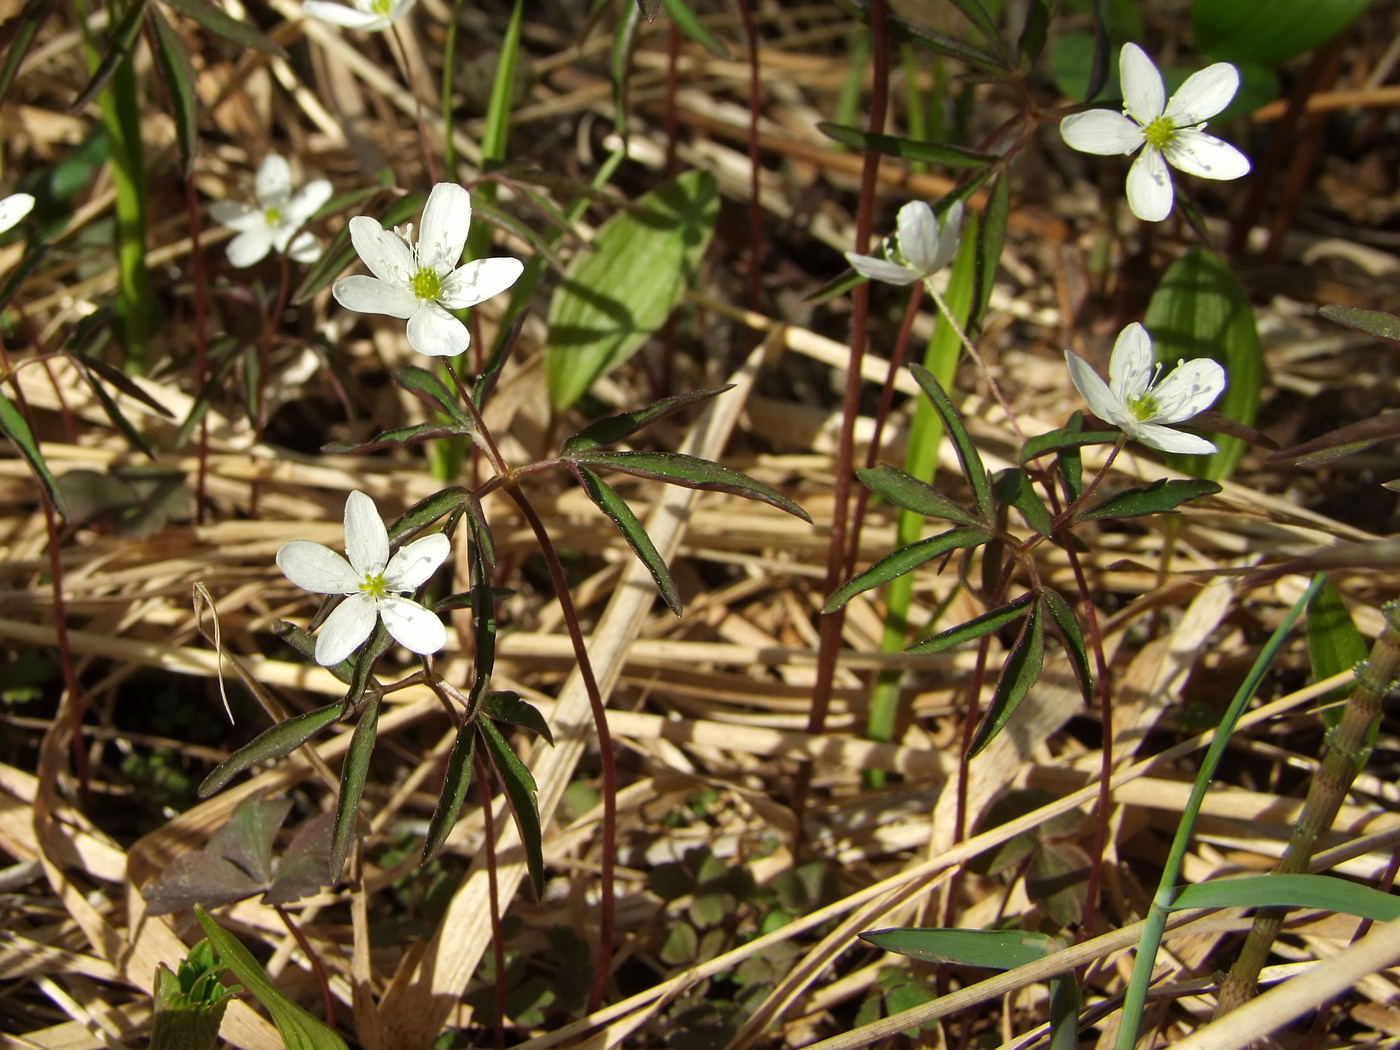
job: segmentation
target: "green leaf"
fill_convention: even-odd
[[[571,407],[595,380],[627,360],[663,323],[696,276],[719,212],[716,179],[705,171],[691,171],[639,199],[634,206],[611,217],[600,227],[591,249],[578,252],[551,298],[545,361],[550,403],[557,414]]]
[[[722,40],[713,36],[684,0],[660,0],[668,14],[680,30],[716,57],[725,60],[732,60],[732,53]],[[649,22],[654,20],[657,6],[656,0],[638,0],[642,3],[648,3],[651,13],[646,17]]]
[[[976,230],[975,286],[970,324],[974,332],[979,329],[991,299],[995,276],[1004,246],[1009,210],[1010,187],[1008,178],[998,176],[993,183],[988,196],[988,202]]]
[[[1030,0],[1017,46],[1017,54],[1024,68],[1028,69],[1034,67],[1044,49],[1047,40],[1050,15],[1048,0]]]
[[[1244,426],[1253,425],[1259,404],[1262,381],[1262,354],[1250,298],[1230,268],[1221,258],[1200,247],[1193,247],[1169,267],[1149,303],[1143,323],[1152,336],[1156,359],[1170,369],[1181,359],[1212,358],[1220,362],[1227,375],[1227,388],[1212,408]],[[1205,456],[1165,455],[1164,462],[1186,474],[1220,481],[1230,475],[1246,451],[1246,443],[1239,437],[1218,434],[1214,439],[1218,451]]]
[[[1039,677],[1043,664],[1044,651],[1043,620],[1040,602],[1032,605],[1020,633],[1003,666],[989,711],[983,721],[969,750],[968,758],[976,757],[1001,730]]]
[[[470,780],[477,729],[474,723],[468,722],[459,728],[453,747],[449,755],[439,799],[427,829],[420,863],[425,865],[436,855],[457,822]]]
[[[898,506],[925,517],[941,519],[967,525],[980,526],[978,519],[962,507],[936,491],[931,486],[901,469],[882,465],[877,467],[857,470],[857,475],[867,488]]]
[[[1049,536],[1052,528],[1051,515],[1035,490],[1030,480],[1020,469],[1012,467],[998,472],[993,479],[993,490],[995,498],[999,501],[1016,507],[1030,527],[1043,536]]]
[[[194,85],[195,74],[183,41],[154,4],[149,9],[150,22],[153,29],[153,48],[161,78],[174,111],[176,135],[180,153],[182,172],[187,179],[192,172],[197,148],[197,103]]]
[[[1007,604],[988,611],[962,624],[920,641],[909,647],[906,652],[924,654],[940,651],[992,633],[1021,617],[1034,599],[1034,594],[1028,593]]]
[[[1074,424],[1026,439],[1019,454],[1019,462],[1023,465],[1051,452],[1097,444],[1114,444],[1121,435],[1118,431],[1083,431],[1082,426],[1082,413],[1076,412]]]
[[[1041,600],[1050,614],[1063,640],[1077,679],[1086,707],[1092,706],[1093,678],[1085,643],[1079,623],[1072,609],[1063,597],[1056,591],[1046,588],[1041,593]]]
[[[995,48],[1004,63],[1009,64],[1000,30],[995,20],[980,0],[950,0],[976,28],[990,45]]]
[[[1076,514],[1076,520],[1082,521],[1112,519],[1167,512],[1190,500],[1218,493],[1222,488],[1214,482],[1194,479],[1184,480],[1160,479],[1147,486],[1125,490]]]
[[[966,63],[983,73],[994,75],[1007,73],[1005,66],[993,56],[953,38],[926,28],[922,25],[893,15],[887,15],[888,30],[892,42],[915,44],[941,55]],[[837,5],[866,24],[870,23],[870,0],[837,0]]]
[[[108,418],[127,440],[131,447],[147,456],[153,462],[156,458],[155,454],[145,439],[121,411],[118,405],[100,382],[88,370],[80,368],[79,371],[103,409]]]
[[[286,642],[308,659],[314,659],[315,639],[307,630],[289,621],[279,620],[273,623],[273,633]],[[341,682],[348,685],[353,680],[354,666],[352,660],[348,658],[335,665],[326,668]]]
[[[670,609],[678,616],[682,613],[681,599],[664,560],[653,544],[641,523],[623,498],[597,475],[583,466],[575,465],[574,472],[588,497],[600,510],[612,520],[652,576],[661,595]]]
[[[454,395],[438,377],[428,370],[414,366],[403,366],[394,372],[395,382],[412,393],[430,407],[443,414],[459,427],[469,430],[473,428],[473,420],[456,401]]]
[[[66,519],[68,515],[67,505],[58,486],[26,421],[19,411],[7,397],[0,395],[0,432],[12,442],[28,463],[46,492],[56,511]]]
[[[665,398],[643,409],[604,418],[596,421],[563,442],[560,455],[565,458],[572,458],[580,453],[610,445],[623,440],[642,429],[687,407],[710,399],[733,388],[729,385]]]
[[[961,147],[863,131],[854,127],[824,121],[818,123],[817,129],[830,138],[852,149],[860,151],[868,150],[885,155],[925,163],[930,163],[952,168],[978,168],[986,166],[999,159],[997,155]]]
[[[1063,950],[1066,945],[1058,938],[1034,932],[911,927],[860,933],[860,938],[878,948],[924,962],[1009,970],[1040,961]]]
[[[1400,898],[1372,887],[1329,876],[1313,874],[1267,874],[1226,879],[1215,879],[1182,888],[1170,905],[1170,909],[1241,907],[1283,907],[1316,908],[1386,922],[1400,918]]]
[[[377,693],[370,698],[357,722],[342,768],[329,867],[330,876],[334,881],[339,879],[355,835],[359,804],[367,777],[369,761],[376,741],[377,725],[381,699]]]
[[[512,691],[494,691],[485,695],[481,707],[482,713],[494,719],[527,729],[541,736],[552,746],[554,741],[549,725],[539,710]]]
[[[516,0],[502,42],[488,105],[480,147],[484,158],[493,161],[501,161],[506,157],[510,124],[510,114],[516,94],[524,0]],[[489,194],[489,199],[494,202],[494,194]]]
[[[938,381],[929,370],[916,363],[910,366],[910,371],[937,411],[953,443],[965,476],[972,490],[979,520],[990,523],[993,516],[993,509],[989,478],[984,464],[957,412]]]
[[[212,33],[223,37],[245,48],[250,48],[283,59],[289,58],[286,51],[273,40],[249,24],[233,18],[208,0],[165,0],[173,9],[190,18]]]
[[[1314,680],[1319,681],[1353,668],[1368,657],[1368,646],[1355,625],[1339,593],[1329,583],[1324,583],[1309,604],[1306,622],[1307,648]],[[1340,686],[1316,700],[1319,706],[1344,700],[1350,695],[1351,686]],[[1331,728],[1340,720],[1341,712],[1337,710],[1325,710],[1322,715]]]
[[[286,720],[265,731],[248,744],[233,753],[213,770],[201,784],[198,792],[199,798],[206,798],[224,787],[238,774],[254,765],[286,756],[339,718],[342,706],[339,700],[321,708],[310,711]]]
[[[1319,314],[1334,322],[1391,342],[1400,343],[1400,317],[1388,313],[1338,305],[1327,305],[1320,308]]]
[[[776,490],[741,473],[693,456],[668,452],[618,451],[591,450],[571,457],[578,465],[589,467],[602,467],[635,476],[703,490],[723,492],[763,502],[810,522],[810,518],[803,509]]]
[[[470,505],[472,497],[469,491],[459,485],[440,490],[410,507],[387,528],[391,547],[396,549],[402,542],[453,511]]]
[[[357,256],[349,236],[349,228],[347,224],[340,229],[327,246],[319,260],[313,265],[291,297],[292,305],[304,304],[331,283]],[[426,193],[412,193],[396,198],[385,211],[379,220],[382,226],[389,228],[415,218],[421,211],[426,201]],[[344,198],[339,198],[322,209],[323,213]]]
[[[346,1044],[335,1032],[284,995],[272,982],[252,954],[234,937],[226,931],[201,906],[196,905],[194,911],[196,919],[223,963],[267,1010],[279,1032],[287,1050],[348,1050]]]
[[[1370,4],[1370,0],[1328,0],[1324,4],[1313,0],[1194,0],[1192,18],[1199,49],[1212,58],[1235,62],[1254,62],[1266,65],[1274,65],[1322,45],[1352,24]]]
[[[87,107],[109,82],[123,61],[129,57],[139,35],[144,18],[148,0],[131,0],[122,17],[109,33],[108,46],[87,84],[69,107],[70,114],[80,112]]]
[[[468,436],[473,432],[470,428],[427,422],[412,425],[383,432],[370,441],[361,443],[329,442],[322,446],[322,452],[329,454],[362,454],[390,448],[406,447],[436,439]]]
[[[837,589],[827,600],[823,607],[823,612],[830,613],[840,608],[857,595],[906,574],[926,562],[956,549],[979,545],[991,538],[990,533],[980,526],[958,528],[914,543],[894,551]]]
[[[544,886],[544,866],[542,850],[542,834],[536,798],[537,788],[534,779],[490,720],[479,720],[477,724],[489,757],[501,780],[523,844],[532,885],[537,899],[542,895]]]
[[[202,939],[181,962],[178,975],[162,963],[158,966],[153,994],[153,1013],[149,1050],[215,1050],[221,1022],[229,1002],[236,992],[220,982],[226,970],[216,961],[210,942]]]
[[[9,87],[38,30],[56,7],[51,0],[27,0],[23,9],[6,24],[8,39],[4,40],[5,56],[3,65],[0,69],[0,99],[6,95]]]
[[[362,702],[372,680],[372,672],[377,661],[389,648],[392,641],[381,619],[377,619],[372,633],[367,643],[352,657],[353,667],[347,693],[341,702],[342,717],[347,718]],[[313,622],[313,626],[323,621],[322,613],[327,614],[328,603],[322,606]]]
[[[1107,48],[1108,36],[1102,32],[1095,34],[1073,31],[1057,35],[1050,48],[1049,71],[1057,89],[1064,97],[1087,103],[1106,101],[1110,96],[1110,87],[1117,84],[1118,76],[1118,53],[1116,48]]]

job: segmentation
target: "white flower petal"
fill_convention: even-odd
[[[265,227],[248,230],[235,237],[227,246],[227,255],[231,264],[239,268],[248,267],[262,260],[273,247],[274,238],[271,232]]]
[[[26,193],[17,193],[0,200],[0,233],[9,230],[28,214],[34,207],[36,199],[33,195]]]
[[[383,280],[406,285],[409,279],[417,270],[416,262],[411,251],[399,235],[384,229],[377,220],[366,216],[356,216],[348,222],[352,242],[358,255],[375,276]]]
[[[328,180],[319,179],[308,183],[290,197],[283,210],[284,220],[294,226],[300,226],[310,219],[329,199],[334,189]]]
[[[1173,424],[1193,417],[1211,406],[1226,388],[1226,372],[1219,362],[1209,358],[1198,358],[1182,362],[1158,383],[1152,393],[1159,410],[1150,422],[1156,423]]]
[[[349,563],[358,577],[383,573],[389,558],[389,547],[387,530],[372,499],[362,492],[352,491],[347,498],[344,517],[344,536]]]
[[[391,636],[403,646],[416,653],[425,655],[439,652],[447,642],[446,630],[437,615],[415,602],[404,598],[387,597],[378,601],[378,611]]]
[[[366,640],[374,629],[377,612],[375,602],[366,594],[358,592],[347,597],[329,616],[324,623],[317,639],[314,658],[321,666],[331,666],[351,656]]]
[[[450,551],[450,541],[444,533],[436,533],[416,539],[395,552],[385,571],[385,586],[392,591],[413,591],[423,585],[446,559]]]
[[[1180,86],[1166,106],[1165,113],[1177,127],[1199,124],[1223,111],[1237,93],[1240,83],[1240,76],[1236,67],[1226,62],[1220,62],[1194,73]]]
[[[939,239],[938,224],[931,207],[925,201],[911,201],[901,208],[897,217],[898,245],[900,253],[909,265],[922,276],[933,272],[933,264],[937,254]]]
[[[255,176],[255,196],[264,207],[281,205],[290,196],[292,189],[291,171],[286,159],[276,154],[269,154],[261,163]]]
[[[414,6],[415,0],[394,0],[389,16],[392,21],[396,21],[409,12]]]
[[[1163,115],[1166,100],[1164,84],[1156,66],[1143,50],[1137,44],[1129,43],[1124,45],[1120,53],[1120,79],[1126,112],[1140,124],[1145,125]]]
[[[411,318],[417,310],[420,302],[405,285],[362,275],[356,275],[336,281],[332,288],[333,295],[341,305],[356,312],[387,315],[403,319]]]
[[[476,305],[510,288],[519,279],[524,267],[519,260],[508,257],[493,257],[467,263],[450,274],[443,280],[438,300],[444,306],[450,309],[460,309]]]
[[[1130,167],[1127,182],[1127,195],[1130,208],[1137,217],[1144,221],[1160,221],[1170,214],[1174,199],[1174,193],[1169,172],[1160,151],[1151,147],[1146,147]]]
[[[407,321],[407,337],[411,347],[418,352],[431,356],[456,356],[461,354],[470,346],[470,335],[465,325],[436,302],[420,301],[418,307]]]
[[[939,237],[937,250],[933,259],[931,272],[937,272],[947,265],[957,252],[960,239],[964,208],[963,202],[959,199],[945,213]]]
[[[304,0],[302,7],[305,14],[319,20],[349,28],[371,31],[379,31],[387,28],[392,23],[389,18],[372,14],[326,0]]]
[[[217,201],[210,204],[209,211],[211,218],[222,225],[241,231],[266,227],[263,211],[238,202],[228,201]]]
[[[1103,109],[1095,109],[1064,117],[1060,124],[1060,132],[1065,142],[1076,150],[1099,155],[1114,155],[1131,153],[1145,142],[1142,130],[1136,123],[1122,114]]]
[[[314,593],[331,594],[345,594],[357,591],[360,580],[344,557],[321,544],[306,540],[292,540],[282,545],[276,553],[276,563],[287,578],[298,587]]]
[[[1214,180],[1229,180],[1243,177],[1252,169],[1248,158],[1233,146],[1194,128],[1185,128],[1177,131],[1164,151],[1166,160],[1175,167],[1187,173]]]
[[[430,192],[422,214],[418,242],[420,264],[440,272],[456,269],[466,241],[471,219],[470,195],[466,189],[454,183],[436,183]]]
[[[1130,432],[1138,440],[1152,448],[1169,453],[1196,454],[1210,454],[1217,450],[1215,445],[1205,438],[1175,430],[1159,424],[1149,423],[1138,423]]]
[[[290,258],[297,262],[305,264],[313,263],[319,259],[322,253],[322,247],[315,237],[309,232],[304,231],[296,235],[282,250]]]
[[[844,257],[858,273],[869,279],[897,285],[907,285],[921,279],[921,275],[908,267],[884,259],[847,252]]]
[[[1065,351],[1066,361],[1073,382],[1093,414],[1107,422],[1121,427],[1125,414],[1119,402],[1113,395],[1108,386],[1089,364],[1070,351]]]
[[[1116,340],[1110,357],[1109,386],[1114,397],[1121,403],[1146,391],[1152,379],[1155,368],[1151,338],[1141,323],[1133,322],[1123,329]]]

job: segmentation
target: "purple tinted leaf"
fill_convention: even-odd
[[[263,889],[263,883],[252,878],[241,868],[225,858],[201,851],[181,854],[168,864],[161,875],[143,888],[142,894],[150,914],[161,915],[193,907],[196,903],[211,907],[232,903],[251,896]]]
[[[650,425],[691,405],[705,401],[733,388],[732,384],[666,398],[638,411],[608,417],[594,422],[565,441],[560,452],[564,458],[573,458],[579,453],[613,444]]]
[[[252,795],[239,802],[229,820],[212,834],[204,852],[222,856],[236,864],[261,885],[266,884],[272,877],[272,843],[291,809],[292,801],[286,798],[269,800],[260,795]]]
[[[1044,649],[1043,620],[1039,603],[1034,603],[1017,640],[1004,663],[991,706],[969,750],[969,759],[979,754],[999,733],[1039,676],[1043,665]]]

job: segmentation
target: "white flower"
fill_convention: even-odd
[[[388,28],[413,7],[415,0],[352,0],[353,7],[328,0],[305,0],[303,7],[304,13],[319,20],[349,28],[367,31],[381,31]]]
[[[1190,76],[1167,102],[1162,77],[1142,48],[1130,43],[1123,46],[1120,58],[1120,75],[1124,101],[1124,114],[1098,109],[1064,117],[1059,128],[1066,143],[1077,150],[1102,155],[1129,154],[1143,146],[1141,155],[1133,162],[1126,182],[1130,209],[1143,221],[1161,221],[1171,212],[1174,196],[1167,163],[1190,174],[1217,180],[1237,179],[1250,171],[1250,161],[1234,147],[1202,131],[1205,121],[1227,107],[1241,83],[1237,69],[1229,63],[1216,63]]]
[[[963,214],[962,201],[955,202],[946,212],[941,229],[931,207],[923,201],[912,201],[902,206],[897,217],[897,247],[885,258],[846,252],[845,257],[856,271],[867,278],[897,285],[906,285],[925,279],[940,270],[950,262],[957,250]]]
[[[468,349],[470,338],[466,326],[448,311],[476,305],[510,288],[523,272],[523,263],[513,258],[488,258],[457,266],[466,241],[471,218],[470,196],[462,186],[441,182],[432,188],[423,212],[419,237],[415,244],[411,223],[404,232],[384,230],[376,220],[359,215],[348,222],[352,244],[374,276],[354,275],[334,283],[333,296],[347,309],[407,319],[407,339],[415,351],[432,356],[456,356]]]
[[[308,540],[291,540],[280,547],[275,558],[280,569],[297,586],[314,593],[347,595],[346,599],[325,620],[316,643],[315,660],[324,667],[334,665],[350,656],[372,633],[377,617],[382,619],[392,638],[419,655],[435,653],[446,644],[446,631],[438,616],[420,604],[401,595],[418,589],[446,559],[451,543],[442,532],[422,537],[400,548],[390,560],[388,534],[372,499],[360,491],[350,492],[345,505],[344,535],[348,560],[325,546]]]
[[[1154,364],[1151,338],[1141,324],[1134,322],[1121,331],[1110,356],[1110,381],[1106,385],[1093,368],[1076,355],[1066,350],[1066,360],[1073,382],[1093,413],[1149,447],[1167,452],[1197,454],[1216,452],[1216,446],[1207,439],[1172,429],[1169,425],[1183,422],[1210,407],[1227,386],[1224,368],[1209,357],[1179,362],[1177,368],[1162,379],[1160,364]]]
[[[228,259],[236,267],[251,266],[265,257],[273,249],[301,263],[315,262],[322,250],[310,232],[296,232],[330,197],[333,188],[327,180],[315,180],[293,193],[290,168],[284,157],[273,154],[264,159],[255,176],[256,207],[229,201],[213,202],[209,212],[216,221],[237,231],[238,235],[227,246]]]
[[[7,231],[14,226],[32,210],[36,202],[34,197],[27,193],[17,193],[0,200],[0,233]]]

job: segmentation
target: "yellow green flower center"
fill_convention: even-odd
[[[267,207],[264,212],[264,218],[267,225],[271,226],[275,226],[281,223],[282,219],[282,215],[279,208],[275,207]]]
[[[1171,143],[1176,133],[1176,128],[1172,120],[1164,115],[1146,124],[1142,129],[1146,142],[1149,146],[1162,151]]]
[[[1138,421],[1143,422],[1149,421],[1158,414],[1159,408],[1154,396],[1150,392],[1139,395],[1130,396],[1127,400],[1127,408]]]
[[[388,593],[383,573],[372,574],[367,573],[359,585],[360,592],[366,594],[374,600],[379,600],[385,597]]]
[[[381,17],[389,17],[392,7],[392,0],[372,0],[371,7],[372,13]]]
[[[434,269],[427,267],[421,267],[409,280],[410,287],[416,297],[425,300],[434,300],[438,298],[441,292],[441,280]]]

